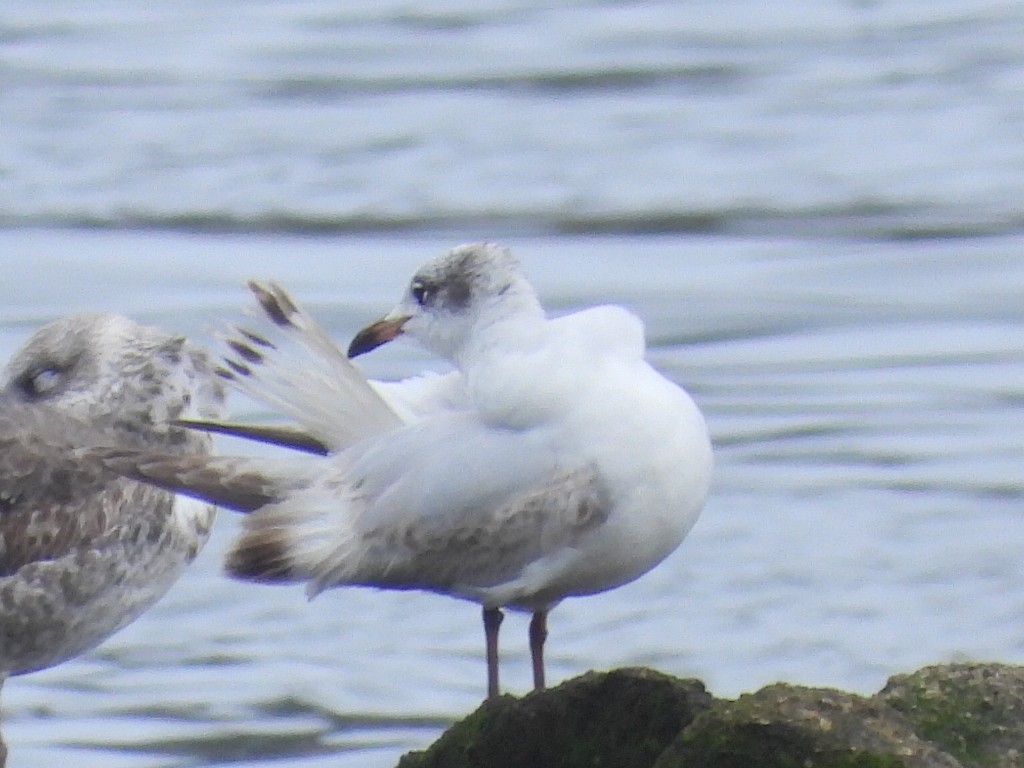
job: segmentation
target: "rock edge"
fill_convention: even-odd
[[[508,695],[484,703],[474,712],[451,727],[429,749],[404,755],[398,768],[834,768],[1024,768],[1024,667],[993,663],[962,663],[932,666],[891,678],[879,693],[867,697],[832,689],[774,684],[732,700],[714,698],[699,680],[681,679],[641,667],[589,673],[548,690],[517,698]]]

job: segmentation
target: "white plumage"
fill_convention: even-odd
[[[480,244],[459,247],[419,269],[396,310],[355,337],[348,354],[359,354],[402,334],[455,363],[457,371],[390,384],[369,383],[280,288],[253,286],[267,321],[259,331],[239,330],[229,338],[231,376],[247,393],[276,405],[324,443],[329,455],[273,489],[264,485],[242,505],[253,509],[228,557],[228,570],[245,579],[306,581],[312,593],[343,584],[431,590],[473,600],[483,605],[488,637],[489,693],[497,693],[496,639],[502,606],[533,611],[531,636],[536,686],[543,686],[542,652],[547,611],[565,597],[599,592],[635,580],[674,550],[695,522],[708,492],[712,460],[706,426],[691,397],[645,362],[642,323],[621,307],[599,307],[548,320],[513,254],[498,245]],[[188,491],[195,467],[150,459],[140,472],[138,461],[131,471],[172,488]],[[265,481],[273,471],[266,461],[253,460],[221,475],[222,486],[244,496],[246,472]],[[218,499],[217,488],[200,488],[206,498]]]

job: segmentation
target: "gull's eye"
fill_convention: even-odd
[[[49,366],[30,371],[17,380],[17,387],[31,399],[39,399],[46,396],[56,389],[63,379],[65,371],[57,367]]]
[[[422,280],[417,278],[410,284],[410,294],[419,306],[423,307],[431,302],[436,292],[436,288]]]

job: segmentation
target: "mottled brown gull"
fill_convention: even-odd
[[[59,664],[88,650],[136,618],[166,592],[206,542],[214,512],[213,506],[109,474],[97,461],[82,461],[79,451],[88,446],[109,445],[156,449],[172,454],[208,452],[209,437],[168,424],[171,419],[192,415],[217,418],[224,398],[223,384],[213,372],[205,354],[185,341],[113,314],[91,313],[66,316],[39,329],[5,367],[0,394],[0,680]],[[0,740],[0,766],[7,753]]]
[[[251,512],[227,559],[228,570],[240,578],[266,582],[306,581],[310,595],[342,585],[428,590],[472,600],[483,605],[490,697],[499,692],[497,640],[503,607],[531,611],[530,640],[535,688],[544,686],[543,649],[548,611],[565,597],[597,593],[630,582],[656,565],[677,547],[697,519],[710,485],[711,449],[703,418],[688,394],[646,364],[641,321],[620,307],[603,306],[548,320],[513,254],[499,245],[477,244],[459,247],[419,269],[395,310],[354,337],[348,356],[360,355],[398,336],[407,335],[457,366],[455,372],[387,384],[367,382],[317,325],[279,287],[253,285],[266,322],[257,330],[240,328],[229,338],[228,375],[238,386],[295,419],[330,455],[292,463],[246,458],[185,459],[126,453],[107,455],[110,465],[139,478]]]

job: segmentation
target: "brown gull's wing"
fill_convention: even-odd
[[[101,539],[120,524],[127,510],[164,503],[169,511],[172,500],[168,494],[124,481],[106,473],[99,464],[79,461],[73,450],[83,441],[106,438],[105,434],[46,409],[24,407],[0,412],[0,576],[10,575],[29,563],[57,559],[84,545],[98,545]]]

